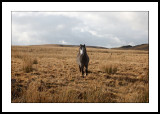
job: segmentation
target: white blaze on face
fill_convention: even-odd
[[[81,48],[80,50],[80,54],[83,54],[83,50]]]

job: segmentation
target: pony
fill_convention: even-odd
[[[79,53],[78,51],[77,60],[77,64],[79,65],[79,69],[81,73],[82,71],[82,75],[84,78],[84,66],[85,68],[85,72],[87,76],[88,74],[88,70],[89,56],[88,57],[87,52],[85,44],[84,45],[80,44]]]

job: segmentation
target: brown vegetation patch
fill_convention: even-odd
[[[89,66],[88,67],[89,71],[87,76],[82,77],[78,66],[76,62],[76,58],[78,51],[78,47],[72,47],[56,46],[49,45],[47,46],[12,46],[11,61],[11,101],[14,103],[20,102],[23,103],[111,103],[116,102],[120,103],[125,102],[138,102],[149,103],[149,82],[148,51],[132,50],[122,50],[106,49],[94,48],[90,47],[86,49],[90,58]]]

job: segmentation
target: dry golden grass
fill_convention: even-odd
[[[79,68],[76,62],[76,58],[78,51],[78,47],[67,47],[51,46],[44,46],[12,46],[11,69],[11,101],[15,103],[19,102],[28,103],[67,103],[65,102],[74,103],[91,103],[89,102],[96,103],[129,102],[136,102],[149,103],[149,82],[148,51],[128,50],[101,49],[91,48],[87,48],[87,51],[90,58],[89,67],[89,73],[84,79],[79,71]]]

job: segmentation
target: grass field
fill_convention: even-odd
[[[123,50],[109,49],[91,48],[87,48],[87,52],[90,58],[89,67],[88,65],[89,74],[83,78],[80,72],[79,73],[79,68],[76,62],[76,58],[79,48],[80,47],[63,47],[52,45],[42,45],[37,46],[12,46],[11,49],[11,102],[14,103],[72,103],[122,103],[130,102],[149,103],[149,70],[148,51],[136,50]]]

